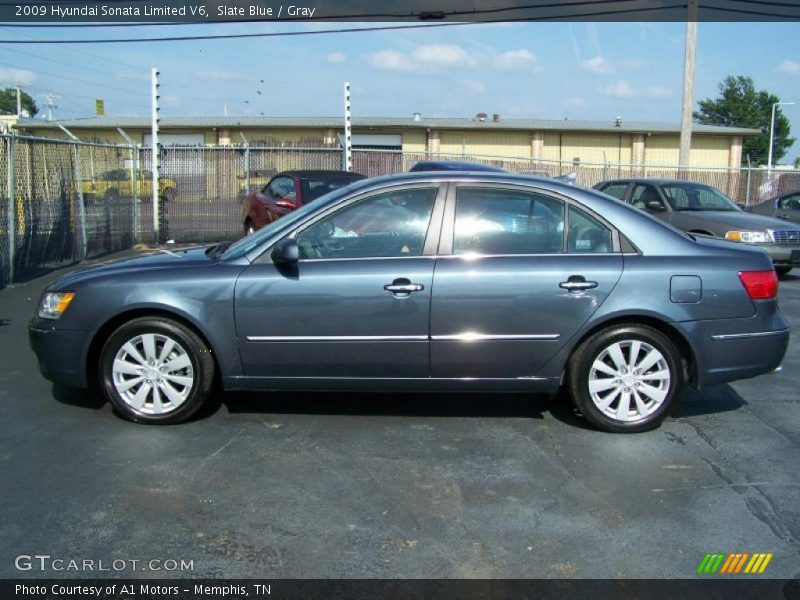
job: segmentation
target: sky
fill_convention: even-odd
[[[575,119],[680,122],[685,23],[558,23],[503,23],[393,31],[234,40],[71,45],[48,44],[13,45],[0,43],[0,86],[20,82],[41,108],[50,92],[56,96],[55,118],[93,116],[95,97],[103,97],[107,115],[150,115],[149,69],[156,66],[161,73],[162,116],[221,116],[225,110],[233,116],[334,116],[342,113],[342,82],[351,82],[353,116],[410,116],[417,111],[428,117],[473,117],[477,112],[498,113],[504,118]],[[782,108],[800,139],[800,23],[702,23],[698,24],[696,100],[717,96],[718,85],[727,74],[752,76],[756,86],[798,105]],[[0,26],[0,40],[124,37],[299,31],[368,26],[365,23],[259,23],[53,30]],[[792,162],[800,153],[800,141],[791,148],[782,162]]]

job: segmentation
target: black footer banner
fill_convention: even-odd
[[[350,600],[419,599],[531,599],[544,600],[560,598],[581,599],[621,598],[633,600],[716,600],[771,600],[800,600],[800,581],[768,579],[727,579],[670,580],[282,580],[278,579],[216,580],[144,580],[96,579],[0,580],[0,598],[6,600],[27,598],[33,600],[150,600],[285,599],[346,599]]]

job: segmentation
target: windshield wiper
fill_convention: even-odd
[[[205,252],[206,255],[213,259],[220,257],[232,244],[232,242],[225,242],[216,244],[208,248]]]

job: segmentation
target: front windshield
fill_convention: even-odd
[[[689,183],[662,184],[662,189],[674,211],[740,211],[732,200],[711,186]]]
[[[319,197],[311,202],[305,204],[293,212],[270,223],[253,234],[240,239],[229,247],[222,256],[222,260],[238,258],[247,254],[259,246],[275,232],[292,223],[301,220],[306,215],[314,212],[324,205],[349,192],[353,183]]]

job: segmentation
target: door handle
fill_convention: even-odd
[[[413,292],[422,291],[424,288],[423,284],[410,283],[406,284],[389,284],[384,286],[384,290],[393,293],[409,293]]]
[[[582,276],[572,275],[565,281],[558,284],[560,288],[573,292],[582,291],[595,288],[598,286],[598,282],[594,281],[588,281]]]
[[[408,279],[404,278],[397,278],[390,284],[384,285],[384,290],[393,294],[406,296],[414,292],[422,291],[424,288],[423,284],[413,283]]]

